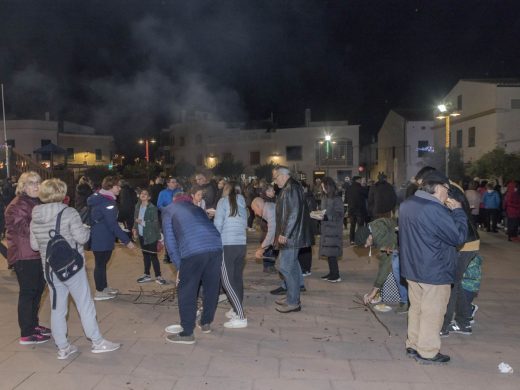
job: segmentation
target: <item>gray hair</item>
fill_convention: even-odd
[[[441,184],[428,182],[429,183],[422,183],[422,186],[421,184],[420,189],[430,194],[434,194],[435,192],[436,186]]]
[[[291,176],[291,172],[288,167],[283,166],[279,166],[275,168],[274,169],[274,170],[281,174],[289,176]]]

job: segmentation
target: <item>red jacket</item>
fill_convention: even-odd
[[[24,194],[15,197],[11,202],[6,209],[5,214],[6,237],[8,246],[8,263],[11,265],[20,260],[25,260],[40,259],[40,252],[31,250],[30,239],[30,224],[32,217],[32,209],[41,202],[36,198],[32,198]]]
[[[507,192],[504,199],[504,207],[506,214],[508,218],[520,218],[520,194],[518,190],[515,191],[515,182],[510,182],[507,188]]]

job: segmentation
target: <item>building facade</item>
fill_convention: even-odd
[[[385,173],[392,184],[399,185],[403,184],[416,174],[418,170],[427,164],[428,157],[434,150],[433,143],[434,139],[433,128],[435,124],[433,120],[433,111],[426,110],[396,109],[389,111],[378,134],[377,171]]]
[[[464,162],[469,163],[476,160],[486,153],[498,147],[502,148],[509,152],[520,152],[520,79],[461,79],[445,97],[443,103],[447,104],[460,115],[451,119],[450,143],[451,148],[459,148]],[[444,121],[438,121],[435,126],[435,147],[444,148],[446,138]]]
[[[240,125],[232,125],[209,119],[189,118],[183,123],[174,124],[169,128],[163,130],[163,151],[172,162],[186,161],[196,166],[198,170],[212,168],[225,159],[231,159],[242,162],[246,168],[246,173],[253,175],[255,166],[271,163],[288,166],[293,171],[301,174],[308,179],[328,175],[339,181],[343,181],[344,177],[358,174],[359,154],[359,125],[349,125],[347,121],[324,122],[310,122],[310,113],[307,113],[306,127],[276,129],[268,128],[245,129]]]
[[[94,128],[69,122],[62,122],[47,120],[7,120],[6,124],[7,140],[8,145],[19,153],[38,162],[48,162],[48,156],[35,154],[34,151],[47,144],[52,143],[59,146],[67,151],[66,155],[62,157],[57,156],[56,159],[62,161],[66,157],[68,166],[108,165],[111,161],[114,149],[114,140],[112,136],[97,134]]]

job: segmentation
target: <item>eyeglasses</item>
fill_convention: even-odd
[[[38,181],[28,181],[24,184],[27,186],[39,186],[40,184],[40,182]]]
[[[450,188],[449,185],[446,184],[442,184],[443,189],[444,187],[448,192]]]

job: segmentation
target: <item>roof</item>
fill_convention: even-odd
[[[403,108],[398,109],[393,109],[393,111],[408,121],[434,121],[434,114],[432,109],[419,109]]]
[[[489,79],[462,79],[459,81],[474,82],[492,84],[502,87],[520,87],[520,78],[494,78]]]

